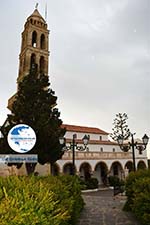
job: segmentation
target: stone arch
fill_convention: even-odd
[[[137,165],[137,169],[139,170],[140,169],[146,169],[146,165],[144,161],[142,160],[140,160]]]
[[[73,175],[74,171],[73,164],[71,162],[67,162],[69,163],[64,164],[63,169],[63,173],[67,175]],[[76,168],[75,166],[75,170],[76,172]]]
[[[46,47],[45,39],[45,35],[43,34],[41,34],[40,41],[40,47],[41,49],[45,49]]]
[[[123,177],[124,179],[124,173],[123,168],[120,162],[118,161],[116,161],[112,163],[110,170],[110,175],[112,176],[116,176],[122,179]]]
[[[59,175],[60,171],[60,166],[56,163],[55,162],[52,166],[51,171],[52,175],[56,176]]]
[[[32,47],[37,47],[37,32],[35,31],[33,31],[32,36]]]
[[[126,161],[125,168],[126,169],[127,169],[129,173],[132,171],[133,171],[133,162],[132,161],[128,161],[127,163]]]
[[[98,162],[95,167],[94,172],[94,177],[98,179],[100,185],[101,184],[107,185],[108,182],[107,181],[108,167],[106,163],[104,162]]]
[[[92,170],[91,165],[87,162],[83,162],[80,166],[79,170],[80,174],[80,177],[84,179],[85,180],[89,179],[90,177],[91,179],[91,174]]]

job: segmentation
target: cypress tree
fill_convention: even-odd
[[[36,134],[37,138],[36,144],[30,152],[30,154],[38,154],[38,162],[41,164],[50,163],[52,164],[62,157],[63,154],[62,147],[59,143],[59,137],[65,135],[65,129],[61,128],[62,121],[60,118],[60,113],[56,107],[57,98],[54,91],[50,87],[49,79],[47,75],[37,73],[36,67],[33,67],[28,75],[24,77],[22,81],[18,85],[18,91],[16,95],[15,100],[13,103],[11,113],[7,118],[9,125],[1,128],[4,138],[5,146],[7,146],[6,152],[12,153],[12,150],[8,146],[6,142],[6,137],[11,127],[18,124],[26,124],[32,127]],[[35,168],[36,164],[26,163],[26,167],[28,174],[33,173]]]

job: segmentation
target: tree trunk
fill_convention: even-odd
[[[25,163],[26,169],[28,175],[34,174],[35,168],[37,163]]]
[[[53,163],[51,161],[50,166],[50,175],[53,175]]]

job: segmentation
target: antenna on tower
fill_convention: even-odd
[[[45,21],[47,21],[47,2],[45,5]]]

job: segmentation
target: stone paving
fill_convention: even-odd
[[[80,220],[79,221],[77,225],[140,225],[138,222],[131,213],[122,211],[123,206],[126,200],[126,196],[113,196],[113,191],[111,190],[100,190],[102,191],[84,193],[83,196],[85,202],[85,206],[81,214]]]

